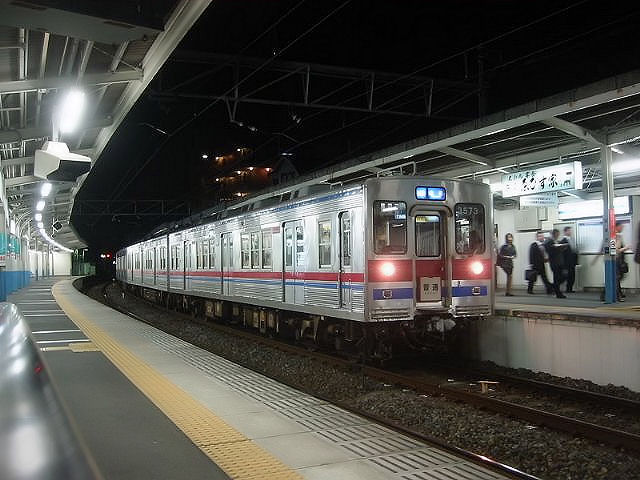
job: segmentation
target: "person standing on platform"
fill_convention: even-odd
[[[616,237],[616,276],[617,300],[623,303],[626,296],[621,286],[621,282],[629,271],[629,266],[625,258],[625,253],[631,250],[630,248],[624,244],[622,233],[626,224],[621,221],[616,221],[615,227]]]
[[[513,260],[517,255],[516,249],[513,243],[513,236],[511,233],[507,233],[505,237],[505,244],[501,246],[498,255],[498,264],[504,271],[507,276],[506,289],[505,296],[513,296],[512,292],[511,292],[513,276]]]
[[[565,252],[568,247],[568,244],[562,244],[559,240],[559,235],[560,233],[558,229],[553,229],[551,233],[551,238],[546,241],[545,246],[549,258],[549,262],[553,273],[553,291],[557,298],[566,298],[566,296],[561,293],[560,288],[565,279],[565,264],[564,260],[565,256]]]
[[[575,274],[576,266],[578,263],[578,257],[577,248],[573,234],[572,227],[566,226],[563,231],[564,235],[560,242],[562,244],[568,244],[564,251],[564,265],[567,272],[566,281],[566,293],[575,293],[573,289],[575,281]]]
[[[533,287],[539,274],[544,284],[548,295],[553,292],[552,284],[547,279],[545,264],[548,260],[548,256],[545,248],[543,232],[537,232],[536,240],[530,245],[529,256],[530,269],[527,273],[528,286],[527,293],[533,294]]]

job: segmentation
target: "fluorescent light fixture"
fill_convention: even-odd
[[[52,184],[48,182],[46,182],[42,184],[41,189],[41,196],[43,197],[47,197],[51,191],[52,187]]]
[[[625,153],[620,149],[616,147],[611,147],[612,152],[614,152],[621,155]]]
[[[36,209],[37,211],[41,211],[44,209],[45,205],[45,201],[43,200],[39,200],[36,205]]]
[[[35,219],[37,222],[41,222],[42,220],[42,214],[40,213],[36,213],[35,215]]]
[[[636,171],[640,171],[640,159],[629,159],[631,160],[626,160],[613,162],[612,167],[612,171],[615,173],[626,173]]]
[[[41,222],[37,222],[37,227],[40,229],[44,228],[43,222],[39,221]]]
[[[497,168],[496,170],[502,173],[506,174],[510,173],[509,171],[504,169],[505,168]]]
[[[558,218],[562,220],[595,217],[603,217],[603,201],[600,199],[584,200],[573,202],[560,203],[558,207]],[[614,207],[616,215],[624,215],[630,213],[630,201],[628,196],[614,197]]]
[[[206,154],[202,154],[201,157],[203,159],[208,159],[208,155]]]
[[[74,251],[60,244],[51,238],[46,232],[44,228],[40,227],[39,231],[41,235],[50,245],[66,252],[71,253]]]
[[[57,115],[59,132],[63,133],[70,133],[77,129],[85,106],[85,95],[83,91],[73,89],[67,92],[58,108]]]

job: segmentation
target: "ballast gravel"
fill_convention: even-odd
[[[153,305],[130,294],[123,295],[118,285],[114,283],[106,287],[107,301],[125,308],[162,330],[211,352],[312,394],[346,404],[467,450],[484,455],[544,479],[580,480],[603,479],[640,479],[640,455],[635,453],[598,444],[589,440],[560,433],[439,397],[421,395],[412,391],[382,384],[354,371],[345,370],[314,359],[295,355],[239,337],[212,329],[205,324],[195,322],[188,316]],[[86,293],[97,300],[104,302],[102,283],[88,288]]]

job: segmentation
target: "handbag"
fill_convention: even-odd
[[[627,274],[629,271],[629,266],[627,262],[624,259],[620,261],[618,265],[618,269],[621,274]]]
[[[525,270],[525,280],[528,282],[535,282],[537,278],[537,271],[532,269],[529,269]]]

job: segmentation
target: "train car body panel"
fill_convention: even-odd
[[[492,198],[487,185],[470,182],[418,177],[383,177],[371,179],[356,185],[287,201],[273,207],[253,211],[229,212],[228,217],[158,237],[122,250],[117,256],[117,276],[122,282],[179,295],[218,300],[264,308],[372,324],[486,315],[493,312]]]

